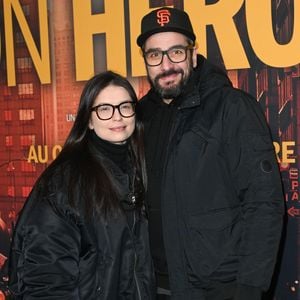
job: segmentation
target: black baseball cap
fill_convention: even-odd
[[[163,32],[177,32],[183,34],[195,42],[196,37],[193,30],[188,14],[182,10],[177,9],[175,8],[163,7],[152,11],[143,17],[141,24],[141,34],[138,36],[137,41],[138,46],[142,47],[147,38],[156,33]]]

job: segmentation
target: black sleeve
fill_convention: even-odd
[[[32,299],[70,299],[74,300],[79,299],[78,288],[79,269],[80,233],[74,221],[64,213],[59,213],[47,199],[43,199],[32,206],[27,205],[25,210],[20,217],[15,232],[12,244],[10,262],[10,289],[17,299],[31,300]]]
[[[226,125],[227,137],[227,155],[236,191],[241,202],[243,229],[239,254],[240,260],[239,264],[238,281],[239,284],[258,288],[262,290],[268,289],[272,276],[275,263],[277,258],[277,254],[282,231],[284,208],[284,201],[280,174],[272,140],[268,126],[263,114],[257,101],[246,94],[237,92],[230,96],[234,98],[227,112],[227,121]]]

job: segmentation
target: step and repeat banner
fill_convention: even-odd
[[[225,69],[234,85],[254,95],[264,111],[271,130],[282,176],[286,205],[286,227],[275,275],[268,298],[277,300],[300,299],[300,254],[299,154],[300,119],[300,0],[125,0],[0,0],[0,259],[1,281],[7,280],[6,272],[10,238],[19,213],[38,176],[58,154],[75,119],[77,107],[82,89],[86,81],[96,73],[109,69],[127,76],[140,99],[149,89],[142,57],[135,39],[139,35],[141,18],[152,9],[162,6],[172,6],[186,11],[190,16],[197,37],[198,51],[212,62]]]

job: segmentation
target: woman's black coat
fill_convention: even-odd
[[[104,218],[100,217],[85,218],[83,208],[76,209],[69,204],[68,197],[68,187],[69,177],[78,175],[70,173],[71,165],[76,162],[71,158],[56,168],[50,181],[46,183],[48,192],[45,194],[45,188],[40,189],[43,179],[35,186],[24,207],[17,224],[13,239],[10,260],[10,288],[16,299],[84,299],[88,300],[99,299],[119,300],[124,299],[153,299],[152,293],[154,288],[152,266],[148,243],[147,221],[141,209],[134,209],[117,217]],[[108,166],[118,178],[124,189],[124,195],[128,194],[128,176],[120,171],[111,161],[107,160]],[[82,203],[84,195],[80,192],[80,183],[79,181],[76,203]],[[127,217],[131,218],[131,226],[129,226]],[[96,168],[95,164],[91,169]],[[91,151],[90,155],[95,155]]]

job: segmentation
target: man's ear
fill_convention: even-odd
[[[197,43],[193,49],[192,56],[193,69],[194,68],[198,67],[197,66],[197,48],[198,50]]]

